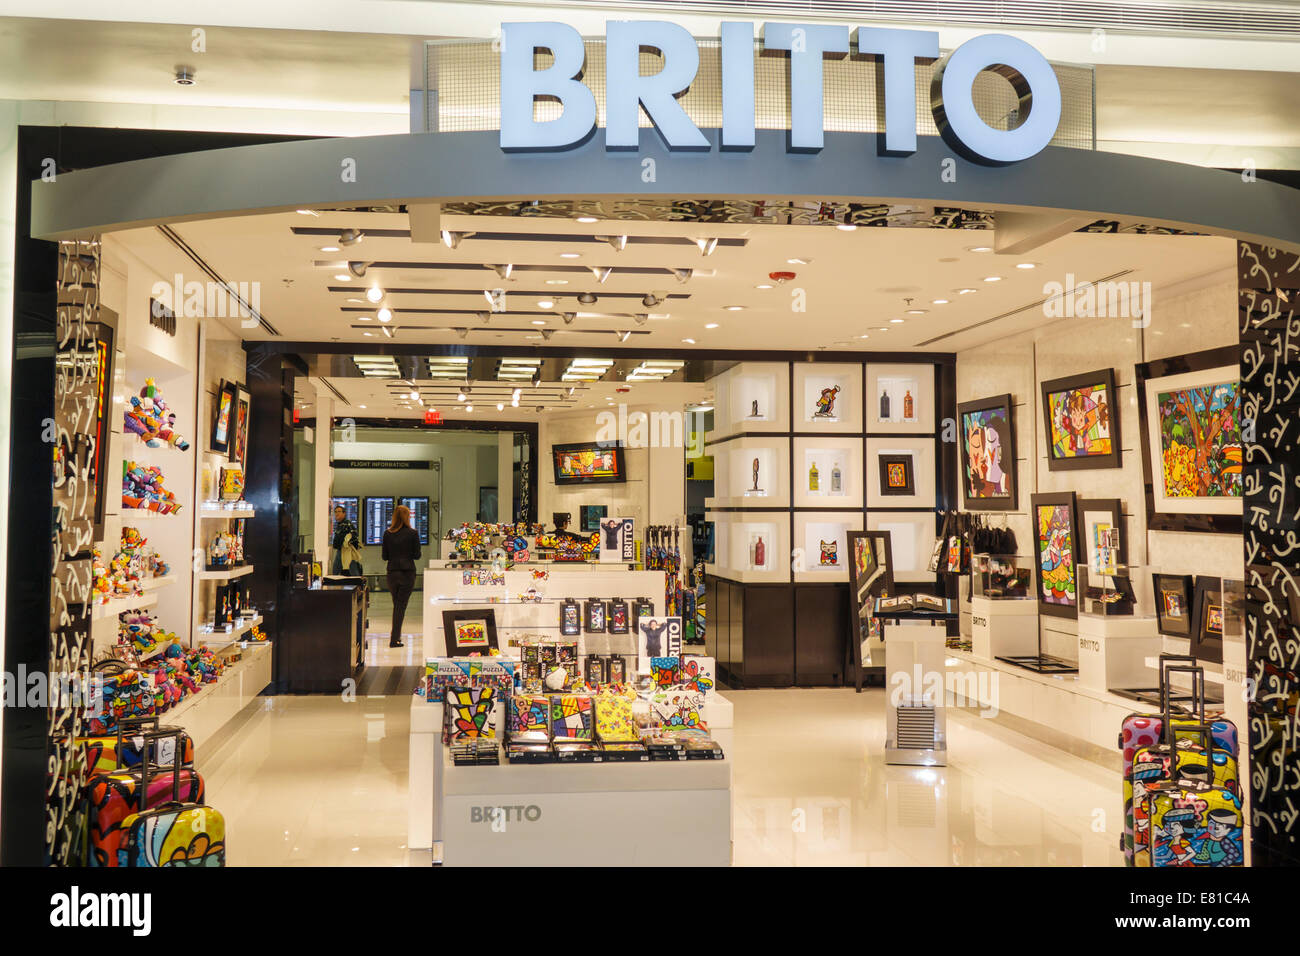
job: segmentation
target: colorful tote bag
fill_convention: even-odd
[[[633,719],[632,703],[624,697],[610,694],[596,696],[595,705],[596,736],[603,742],[623,742],[638,740]]]

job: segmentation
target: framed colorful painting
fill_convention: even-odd
[[[909,454],[889,454],[881,453],[878,457],[880,477],[880,495],[885,496],[910,496],[916,494],[913,457]]]
[[[1154,600],[1157,618],[1157,629],[1160,634],[1175,637],[1191,637],[1193,579],[1191,575],[1153,573]]]
[[[1123,529],[1122,502],[1118,499],[1079,499],[1077,504],[1081,533],[1081,543],[1084,561],[1079,562],[1088,564],[1090,574],[1109,576],[1126,573],[1122,568],[1127,565],[1127,549]]]
[[[1242,528],[1242,480],[1243,450],[1238,382],[1240,357],[1235,345],[1141,364],[1136,367],[1148,529],[1241,534]]]
[[[1221,663],[1223,658],[1223,638],[1225,627],[1225,614],[1221,578],[1198,576],[1195,582],[1190,652],[1201,662]]]
[[[1119,409],[1116,401],[1113,369],[1107,368],[1078,375],[1046,381],[1041,384],[1048,468],[1052,471],[1103,468],[1121,467],[1121,442],[1119,428]]]
[[[958,410],[962,488],[966,508],[972,510],[1014,511],[1017,505],[1015,442],[1012,395],[1005,394],[960,404]]]
[[[1040,614],[1075,619],[1078,614],[1078,591],[1077,574],[1078,538],[1075,494],[1071,492],[1031,495],[1031,510],[1035,544],[1037,597]]]
[[[234,382],[222,381],[216,394],[216,403],[214,411],[210,445],[212,451],[224,454],[230,453],[231,439],[238,389]]]
[[[443,611],[443,618],[447,657],[490,656],[498,647],[495,613],[493,609],[460,609]]]
[[[242,387],[237,386],[236,399],[234,411],[234,425],[231,437],[230,457],[247,470],[247,454],[249,427],[249,415],[251,400],[251,394]]]

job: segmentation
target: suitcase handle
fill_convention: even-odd
[[[123,767],[123,759],[125,735],[124,731],[128,726],[132,729],[142,728],[148,725],[152,725],[152,732],[159,733],[159,722],[157,716],[143,716],[139,717],[125,717],[118,719],[116,737],[115,766],[119,769]],[[142,731],[141,737],[151,731]]]
[[[182,739],[183,731],[177,729],[168,731],[156,731],[145,733],[143,737],[140,793],[139,812],[143,813],[147,808],[150,771],[150,742],[171,738],[174,742],[172,777],[172,803],[183,803],[180,799],[180,782]]]
[[[1192,697],[1191,704],[1191,714],[1201,724],[1206,724],[1205,689],[1205,681],[1204,668],[1197,666],[1170,666],[1166,665],[1162,668],[1161,681],[1161,709],[1164,722],[1162,732],[1170,746],[1174,740],[1171,732],[1174,704],[1172,674],[1185,672],[1192,675],[1191,688]]]

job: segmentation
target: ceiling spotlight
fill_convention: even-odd
[[[372,286],[367,289],[365,294],[368,301],[372,303],[379,303],[384,297],[384,290],[377,286]]]
[[[549,340],[554,333],[554,329],[544,328],[539,330],[544,340]]]
[[[353,276],[348,273],[341,273],[333,275],[335,280],[344,282],[352,280]]]
[[[696,340],[692,338],[683,338],[681,341],[686,344],[692,345],[696,344]]]
[[[985,253],[993,251],[991,246],[975,246],[973,247],[968,247],[968,251],[974,253]]]
[[[697,239],[696,243],[703,256],[707,257],[713,253],[716,248],[719,240],[716,236],[711,238],[705,238]]]
[[[715,329],[719,327],[719,323],[707,323],[704,327],[709,330]]]
[[[512,394],[511,403],[512,407],[518,407],[519,405],[522,389],[517,387],[513,390]]]
[[[392,310],[386,307],[378,310],[377,315],[380,322],[387,323],[391,321],[392,317]]]
[[[457,401],[465,401],[467,396],[468,388],[464,388],[459,390],[457,396]]]
[[[836,228],[841,231],[854,231],[858,228],[856,224],[850,223],[841,223],[836,225]]]
[[[539,405],[535,407],[535,411],[540,415],[544,410],[544,405]]]
[[[539,308],[551,310],[554,306],[554,301],[549,299],[542,299],[544,300],[539,300],[537,304]]]
[[[409,398],[412,400],[417,400],[419,397],[419,392],[414,391],[409,394]]]
[[[394,332],[392,328],[388,326],[384,326],[380,328],[384,335],[390,339],[394,337]]]
[[[612,272],[612,267],[605,266],[603,267],[593,267],[592,271],[598,283],[603,284]]]
[[[564,252],[559,254],[560,258],[572,259],[580,257],[580,253],[574,252]]]
[[[468,413],[472,413],[473,411],[473,406],[471,405],[466,405],[464,410]]]
[[[549,285],[565,285],[569,284],[569,280],[553,278],[545,280],[545,283]]]
[[[364,277],[371,262],[353,261],[349,261],[347,265],[350,273],[359,278]]]
[[[632,333],[630,330],[624,330],[617,333],[620,342],[627,342],[630,337]]]
[[[498,402],[496,406],[496,408],[499,412],[504,410],[504,403],[500,402]]]
[[[773,288],[772,284],[763,283],[755,286],[756,289],[761,290],[769,290]]]
[[[510,278],[513,271],[513,264],[508,263],[506,264],[489,264],[489,268],[493,269],[503,281]]]
[[[540,385],[541,379],[541,370],[539,366],[534,371],[530,379],[532,386],[536,388]]]
[[[915,315],[919,315],[926,314],[927,310],[921,309],[908,309],[905,314]]]
[[[961,288],[956,290],[959,295],[963,295],[975,293],[977,290],[973,288]]]
[[[568,396],[571,397],[575,394],[576,390],[576,386],[569,386],[567,393]]]
[[[744,309],[744,306],[740,305],[728,305],[723,308],[728,311],[739,311]]]
[[[448,248],[453,250],[457,249],[462,240],[475,234],[472,232],[441,230],[440,234],[443,244]]]
[[[319,251],[328,253],[339,252],[339,247],[335,245],[328,245],[319,247]],[[303,209],[298,212],[305,212]]]
[[[184,65],[177,65],[174,70],[174,77],[173,82],[177,85],[187,87],[195,85],[196,81],[195,76],[195,71],[193,67]]]
[[[1036,263],[1030,262],[1017,263],[1016,268],[1023,270],[1030,270],[1036,268]]]
[[[533,319],[531,324],[539,326],[545,325],[545,320],[537,319]]]
[[[468,332],[468,328],[462,327],[455,327],[454,330],[458,336],[462,339],[466,337]]]
[[[672,271],[676,279],[680,283],[685,283],[693,277],[694,270],[689,268],[674,268]]]
[[[939,305],[949,304],[950,300],[941,298],[939,299],[932,300],[932,304]]]
[[[900,318],[895,318],[890,320],[891,324],[901,324],[905,321]]]
[[[576,318],[576,312],[562,312],[560,315],[566,325],[571,325]]]
[[[811,263],[812,259],[807,257],[792,257],[787,259],[787,264],[796,265],[806,265]]]
[[[596,217],[588,215],[581,215],[576,218],[576,221],[580,223],[589,224],[594,223],[598,221]]]
[[[654,308],[661,304],[665,299],[666,293],[651,292],[642,297],[641,301],[643,306],[650,308]]]
[[[649,318],[649,314],[645,313],[636,313],[633,318],[638,325],[645,325]]]
[[[577,301],[582,304],[587,305],[594,304],[599,299],[594,293],[588,292],[582,292],[577,297]]]
[[[479,311],[474,313],[479,320],[479,321],[486,325],[490,323],[491,313],[486,311]]]
[[[354,245],[360,242],[364,239],[364,233],[357,229],[349,228],[341,231],[339,235],[338,244],[341,246],[349,246]]]
[[[1002,276],[986,276],[983,281],[991,283],[993,282],[997,282],[1002,280]]]
[[[301,208],[296,210],[297,213],[301,215],[309,215],[315,217],[319,217],[319,211],[305,208]]]
[[[618,235],[616,236],[600,236],[594,237],[608,243],[617,251],[625,250],[628,240],[628,235]]]

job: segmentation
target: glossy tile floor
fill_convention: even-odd
[[[977,716],[949,712],[949,766],[927,769],[884,765],[884,690],[793,689],[725,692],[736,708],[730,754],[734,776],[734,858],[736,865],[1121,865],[1118,773]],[[241,715],[237,730],[210,744],[199,760],[211,800],[226,816],[230,865],[428,865],[430,854],[405,847],[410,670],[422,660],[419,615],[404,624],[406,648],[389,649],[386,595],[377,595],[367,642],[367,666],[355,700],[321,696],[270,696]]]

